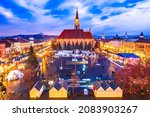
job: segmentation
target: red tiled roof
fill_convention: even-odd
[[[93,38],[93,37],[91,32],[84,32],[85,38]]]
[[[79,39],[90,39],[94,37],[92,36],[91,32],[84,32],[83,29],[76,29],[78,30],[74,29],[66,29],[64,30],[63,31],[59,36],[58,39],[61,39],[59,38],[64,39],[76,39],[74,38]]]

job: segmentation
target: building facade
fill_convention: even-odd
[[[1,56],[6,54],[6,47],[5,43],[1,42],[0,43],[0,58]]]
[[[150,56],[150,40],[143,37],[142,38],[140,37],[135,39],[119,40],[108,39],[102,40],[100,42],[100,48],[103,50],[108,50],[114,53],[121,53],[119,52],[126,53],[133,53],[139,56],[140,56],[141,59],[146,59],[148,58],[149,60]]]

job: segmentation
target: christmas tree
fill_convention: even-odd
[[[36,56],[32,46],[30,46],[30,50],[28,58],[27,63],[30,68],[36,68],[38,65],[37,57]]]

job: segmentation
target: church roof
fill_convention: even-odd
[[[58,39],[61,39],[59,38],[64,39],[82,39],[80,38],[85,39],[89,39],[93,38],[92,33],[90,32],[84,32],[83,29],[67,29],[63,30],[63,32],[59,35]]]

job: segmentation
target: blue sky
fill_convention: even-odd
[[[79,10],[80,26],[85,30],[92,29],[93,34],[98,35],[105,33],[105,35],[114,35],[117,33],[122,36],[126,31],[129,34],[139,34],[142,30],[146,34],[150,34],[150,0],[0,0],[0,35],[3,36],[7,35],[26,34],[44,33],[45,34],[60,34],[63,29],[74,28],[74,24],[75,12],[77,6]]]

